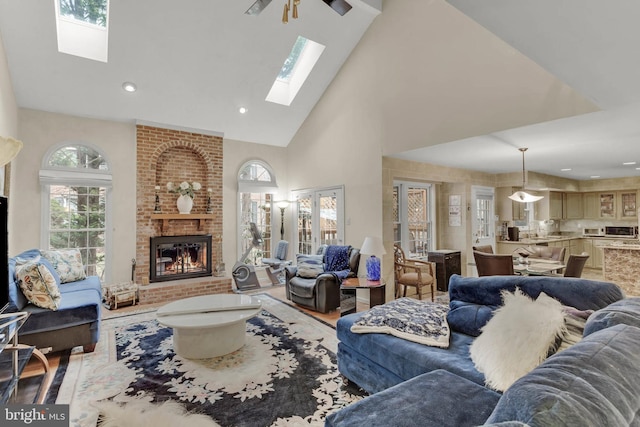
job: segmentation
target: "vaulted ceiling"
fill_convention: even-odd
[[[179,2],[164,0],[111,0],[108,63],[101,63],[57,52],[54,0],[0,0],[0,31],[19,107],[112,120],[148,122],[197,129],[222,134],[225,138],[286,147],[376,17],[383,9],[381,0],[347,0],[354,7],[342,17],[322,0],[301,0],[298,19],[281,24],[283,1],[263,1],[267,6],[256,16],[244,14],[256,0],[191,0]],[[640,41],[640,28],[635,21],[640,14],[640,3],[624,0],[539,0],[527,2],[508,0],[448,0],[448,3],[562,81],[593,103],[595,112],[514,129],[509,129],[391,155],[408,159],[489,172],[517,172],[521,165],[517,147],[527,147],[527,170],[572,178],[640,176],[639,165],[622,166],[623,161],[640,161],[640,56],[635,54]],[[302,89],[289,107],[265,102],[265,97],[299,34],[327,46]],[[121,90],[124,81],[136,82],[139,91],[131,94]],[[447,39],[423,40],[447,48]],[[239,106],[249,109],[245,115],[238,112]],[[465,94],[451,94],[463,100]]]
[[[348,0],[353,8],[342,16],[321,0],[302,0],[298,6],[299,18],[282,23],[284,1],[263,1],[267,6],[257,15],[245,14],[256,0],[111,0],[109,15],[108,61],[104,63],[58,52],[54,0],[0,0],[0,32],[4,44],[16,99],[19,107],[113,120],[133,120],[198,129],[223,134],[226,138],[278,146],[286,146],[380,10],[382,0]],[[326,47],[315,67],[290,107],[267,102],[265,98],[299,34]],[[128,94],[121,88],[124,81],[134,82],[139,90]],[[241,106],[248,110],[245,114],[238,113]]]

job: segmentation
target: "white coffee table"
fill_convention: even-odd
[[[157,319],[160,324],[173,328],[173,338],[174,350],[180,356],[191,359],[210,358],[230,353],[239,349],[244,345],[246,332],[246,320],[258,314],[262,306],[261,302],[247,295],[225,294],[216,294],[187,298],[172,302],[161,307],[157,311]]]

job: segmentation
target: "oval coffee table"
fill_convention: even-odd
[[[258,314],[261,310],[262,304],[258,300],[246,295],[225,294],[199,296],[183,299],[166,304],[157,310],[157,319],[160,324],[173,328],[173,343],[176,354],[189,359],[196,359],[216,357],[236,351],[244,345],[246,332],[246,320]]]

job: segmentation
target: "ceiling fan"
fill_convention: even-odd
[[[324,0],[322,1],[335,11],[342,16],[348,12],[352,7],[347,1],[343,0]],[[272,0],[256,0],[244,14],[251,15],[258,15],[270,4]]]

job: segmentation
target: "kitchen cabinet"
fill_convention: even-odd
[[[605,193],[599,193],[599,218],[604,219],[612,219],[616,218],[616,192],[607,192]]]
[[[582,254],[580,253],[584,252],[584,247],[583,243],[584,239],[579,238],[581,239],[575,239],[571,240],[572,244],[570,248],[570,254],[577,255]],[[568,254],[567,257],[568,259]]]
[[[512,201],[512,218],[514,221],[517,220],[527,220],[526,211],[527,204],[525,203],[518,202],[514,201]],[[512,188],[512,193],[516,191],[520,190],[520,188]]]
[[[583,193],[565,193],[565,213],[564,218],[569,219],[582,219],[584,214],[583,203]]]
[[[637,220],[637,191],[633,190],[628,191],[620,191],[617,193],[618,207],[617,211],[619,219],[630,220]]]
[[[583,193],[583,219],[599,219],[599,202],[598,193],[592,192],[588,193]]]
[[[563,213],[564,209],[564,193],[558,192],[549,192],[549,215],[547,219],[563,219],[564,217]]]
[[[592,268],[602,269],[603,265],[603,250],[599,247],[607,245],[611,243],[611,241],[602,239],[592,239],[593,245],[592,252],[592,256],[589,258],[593,258],[592,263]]]

